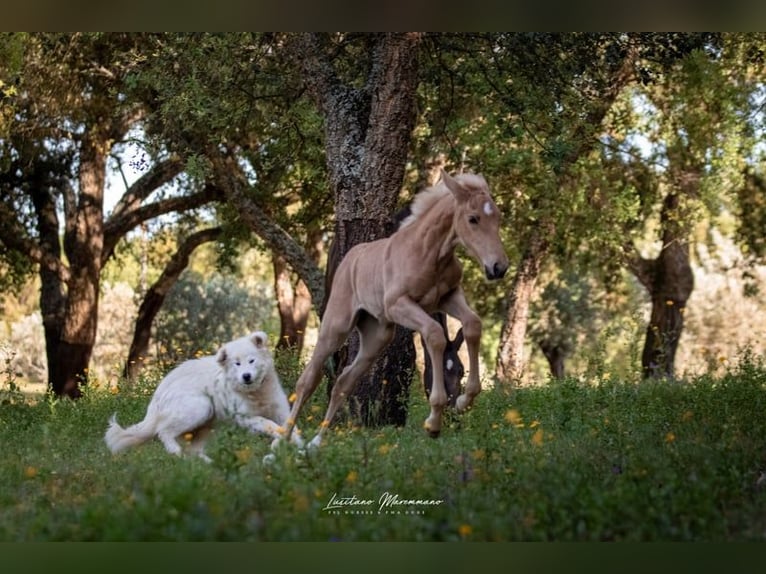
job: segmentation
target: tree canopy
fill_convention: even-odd
[[[441,169],[482,172],[505,216],[502,232],[515,272],[503,285],[485,284],[473,264],[466,264],[466,288],[487,326],[483,355],[498,381],[512,383],[528,377],[531,341],[559,366],[616,314],[626,313],[628,297],[652,306],[646,317],[642,375],[669,378],[676,374],[675,355],[696,286],[694,245],[721,232],[734,241],[744,256],[743,283],[750,297],[759,297],[758,265],[763,262],[766,185],[763,167],[764,37],[760,34],[513,33],[347,34],[235,33],[97,34],[0,34],[0,288],[11,293],[37,275],[51,389],[73,397],[87,376],[98,320],[102,270],[138,229],[173,231],[173,252],[156,256],[154,280],[136,293],[145,305],[137,318],[130,365],[146,346],[156,314],[200,244],[215,241],[221,264],[252,244],[273,256],[276,307],[294,342],[307,324],[306,297],[319,313],[335,265],[351,245],[391,233],[394,214]],[[128,165],[137,175],[107,214],[103,204],[107,179]]]

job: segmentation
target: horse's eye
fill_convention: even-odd
[[[477,225],[479,222],[479,217],[475,215],[471,215],[468,219],[469,223],[473,225]]]

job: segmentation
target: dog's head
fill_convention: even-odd
[[[267,374],[273,370],[273,361],[266,345],[267,335],[261,331],[256,331],[245,337],[224,344],[219,350],[216,356],[216,360],[226,374],[226,380],[232,384],[239,385],[248,390],[257,390],[262,384]]]

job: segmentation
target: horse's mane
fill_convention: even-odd
[[[447,195],[451,193],[445,185],[441,184],[437,185],[426,189],[418,193],[409,205],[410,214],[402,220],[399,226],[400,229],[411,224],[416,220],[424,213],[428,211],[434,204]]]
[[[409,206],[410,214],[401,221],[398,228],[400,229],[411,224],[431,208],[440,200],[451,193],[442,179],[436,184],[416,194]],[[482,177],[469,173],[455,175],[455,179],[459,181],[464,185],[471,188],[477,188],[486,187],[486,183]]]

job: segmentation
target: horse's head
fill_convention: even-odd
[[[490,195],[487,183],[481,175],[462,174],[453,178],[442,170],[442,177],[445,184],[457,200],[453,227],[459,239],[468,250],[483,266],[487,278],[493,280],[502,278],[507,270],[509,263],[499,236],[501,213]]]

